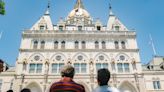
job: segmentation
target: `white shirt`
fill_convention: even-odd
[[[93,90],[92,92],[120,92],[117,88],[111,87],[107,86],[109,85],[103,85],[105,86],[100,86]]]

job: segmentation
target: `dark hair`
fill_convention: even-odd
[[[13,92],[13,90],[9,90],[6,92]]]
[[[110,78],[110,71],[108,69],[102,68],[104,69],[100,69],[98,70],[97,79],[100,86],[107,85],[108,85],[108,82]]]
[[[73,66],[69,65],[66,65],[62,67],[61,72],[61,76],[64,77],[68,77],[73,78],[75,73],[75,70]]]
[[[22,92],[32,92],[29,90],[31,89],[25,88],[20,91]]]

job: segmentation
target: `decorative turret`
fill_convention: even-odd
[[[127,27],[123,25],[120,20],[116,17],[112,11],[112,7],[110,5],[109,11],[110,9],[109,17],[107,25],[107,30],[114,31],[128,31],[128,29],[126,28]]]
[[[48,3],[47,9],[43,16],[32,26],[31,30],[53,30],[53,25],[51,20],[49,11],[50,7],[50,3]]]

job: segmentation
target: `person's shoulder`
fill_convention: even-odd
[[[120,92],[117,88],[113,87],[110,87],[111,91],[114,92]]]

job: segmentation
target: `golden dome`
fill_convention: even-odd
[[[85,9],[79,8],[75,8],[77,9],[73,9],[69,14],[68,17],[71,18],[76,16],[89,17],[90,17],[90,15]]]

